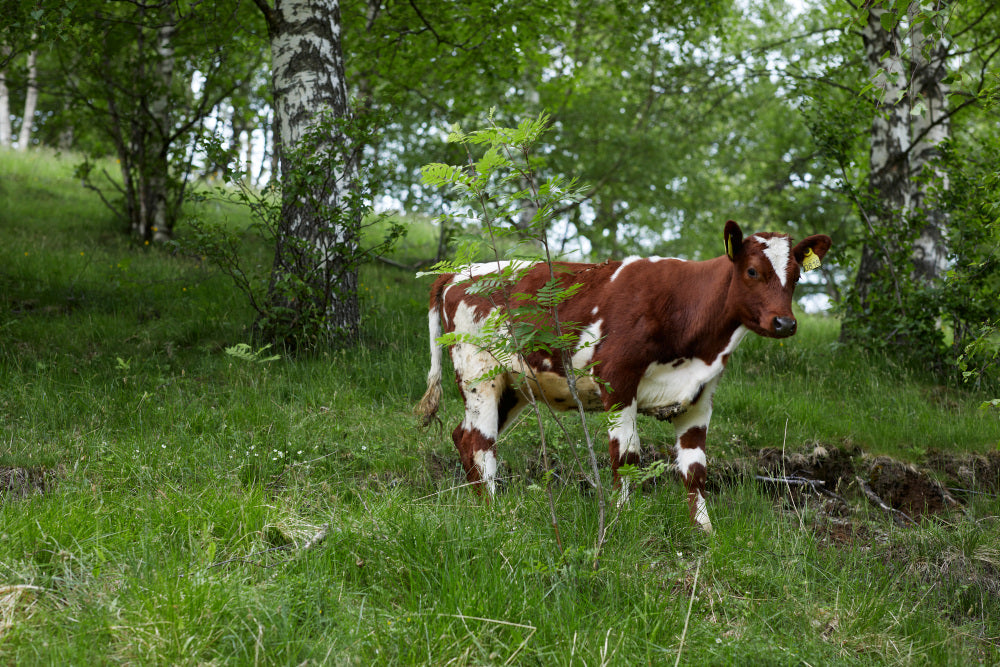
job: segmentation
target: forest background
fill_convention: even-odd
[[[991,3],[818,2],[690,3],[543,2],[514,5],[487,3],[265,3],[6,2],[0,61],[0,144],[26,150],[44,145],[81,155],[81,181],[101,195],[117,228],[145,242],[165,242],[185,229],[184,205],[201,179],[229,177],[256,189],[283,182],[286,204],[294,194],[293,172],[338,170],[291,157],[281,166],[282,140],[289,156],[317,115],[355,119],[353,131],[330,129],[330,135],[355,137],[342,146],[343,177],[313,197],[335,212],[356,166],[379,185],[367,195],[370,207],[442,218],[439,259],[469,218],[453,194],[421,185],[421,165],[467,161],[461,148],[443,141],[451,127],[477,128],[492,108],[500,126],[548,113],[551,126],[536,162],[539,173],[574,178],[589,188],[585,197],[559,211],[547,229],[557,250],[588,259],[639,253],[699,258],[716,254],[720,224],[730,217],[752,227],[801,235],[818,231],[832,235],[838,251],[819,282],[803,289],[824,292],[843,319],[842,340],[881,351],[901,351],[945,372],[997,322],[996,215],[996,61],[1000,18]],[[272,339],[294,339],[273,314],[297,298],[276,287],[304,261],[281,238],[316,234],[290,222],[276,233],[277,254],[260,331]],[[357,326],[355,265],[347,260],[345,269],[325,275],[348,308],[325,342],[351,338]],[[327,238],[332,257],[351,256],[357,222],[340,221],[343,238]],[[512,225],[523,227],[533,214],[528,204]],[[112,155],[116,168],[97,167],[94,158]],[[966,358],[967,370],[977,371],[990,361]],[[337,319],[325,304],[317,317]]]

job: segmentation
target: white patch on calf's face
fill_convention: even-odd
[[[788,267],[790,256],[790,245],[788,237],[779,236],[765,239],[759,236],[752,237],[764,245],[764,253],[770,261],[782,287],[785,286],[788,280]]]

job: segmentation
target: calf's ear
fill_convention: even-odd
[[[799,242],[793,250],[793,255],[795,259],[800,265],[804,264],[808,255],[812,254],[817,258],[816,261],[823,258],[830,248],[832,244],[832,240],[827,235],[814,235],[806,238]]]
[[[735,261],[742,252],[743,234],[741,229],[735,221],[730,220],[725,224],[724,235],[726,254],[731,260]]]

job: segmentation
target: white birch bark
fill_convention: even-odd
[[[174,24],[172,11],[168,11],[170,20],[157,29],[157,38],[155,50],[157,58],[155,71],[156,79],[156,92],[150,103],[150,112],[154,120],[153,131],[150,137],[149,157],[151,165],[148,188],[149,197],[148,216],[141,223],[149,225],[150,230],[140,229],[140,238],[148,238],[151,234],[153,241],[160,242],[169,240],[172,235],[172,229],[168,217],[168,176],[169,164],[167,144],[172,128],[172,120],[170,99],[175,67],[175,51],[173,43],[176,28]]]
[[[918,19],[919,3],[910,4],[911,31],[910,35],[911,73],[910,93],[911,106],[920,105],[921,113],[911,116],[911,133],[914,142],[910,152],[911,210],[919,217],[923,225],[913,247],[912,256],[915,279],[931,282],[942,277],[948,267],[948,248],[946,239],[947,215],[940,207],[934,206],[929,197],[935,188],[948,189],[947,174],[934,162],[940,156],[940,145],[950,137],[950,125],[947,107],[948,86],[943,81],[947,73],[948,42],[942,37],[935,41],[923,31],[923,21]]]
[[[344,270],[343,257],[356,249],[356,226],[332,223],[323,214],[341,207],[351,165],[340,165],[338,173],[328,174],[321,186],[308,193],[288,193],[290,176],[296,167],[290,160],[321,113],[328,112],[339,118],[347,114],[348,102],[341,45],[340,1],[277,0],[272,8],[262,0],[256,0],[268,21],[272,60],[272,87],[275,116],[275,149],[279,154],[283,192],[282,219],[271,282],[273,300],[286,298],[275,289],[291,271],[308,281],[315,295],[325,295],[325,324],[331,338],[356,336],[359,320],[356,269]],[[327,146],[309,146],[310,152],[323,153],[339,138],[331,137]],[[307,247],[313,250],[305,258],[295,247]]]
[[[880,7],[874,6],[870,9],[869,20],[862,33],[865,45],[865,56],[871,78],[880,94],[880,103],[873,120],[870,135],[870,152],[871,184],[880,194],[882,199],[899,212],[909,209],[908,174],[906,154],[910,147],[909,114],[910,108],[907,97],[907,72],[903,57],[903,46],[897,30],[887,32],[882,28],[881,17],[886,11]]]
[[[0,147],[10,147],[12,139],[12,130],[10,112],[10,103],[9,90],[6,81],[6,68],[0,68]],[[9,47],[0,47],[0,55],[6,57],[9,53]]]
[[[907,72],[903,57],[903,45],[897,28],[887,32],[881,22],[886,10],[874,3],[869,8],[868,21],[862,32],[867,67],[878,96],[878,107],[874,115],[870,132],[870,163],[869,188],[875,203],[873,209],[865,212],[865,217],[873,227],[869,232],[874,237],[892,236],[886,233],[901,224],[910,207],[909,171],[907,153],[910,147],[909,108],[907,97]],[[887,246],[869,243],[864,246],[855,282],[855,287],[863,308],[867,303],[874,273],[889,260],[883,256]]]
[[[23,118],[18,140],[18,151],[25,152],[29,147],[38,97],[37,76],[37,51],[33,50],[28,54],[27,65],[27,84]]]
[[[282,146],[297,146],[318,112],[324,108],[343,113],[347,106],[347,95],[342,55],[340,45],[341,31],[338,0],[311,2],[307,0],[278,0],[274,9],[275,29],[271,36],[272,78],[277,127]]]

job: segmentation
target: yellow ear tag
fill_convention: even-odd
[[[821,266],[821,262],[818,256],[814,254],[812,248],[807,249],[807,250],[803,260],[803,269],[807,272],[818,268]]]

